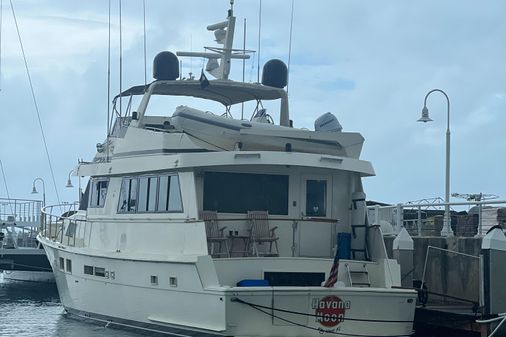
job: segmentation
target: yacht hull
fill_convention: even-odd
[[[311,287],[239,287],[205,286],[204,276],[200,274],[196,263],[159,262],[122,259],[89,255],[73,252],[43,242],[53,268],[61,301],[68,313],[79,318],[88,319],[104,324],[126,328],[133,328],[189,336],[213,335],[228,336],[313,336],[342,334],[349,336],[409,336],[412,331],[416,292],[399,289],[362,288],[351,287],[335,288]],[[107,276],[88,275],[83,273],[84,266],[95,266],[107,271]],[[69,272],[66,267],[67,260],[71,260],[72,267]],[[65,260],[65,267],[61,269],[60,258]]]

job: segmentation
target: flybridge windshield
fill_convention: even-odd
[[[149,98],[143,112],[143,116],[171,116],[178,106],[182,105],[219,115],[225,115],[239,119],[249,119],[260,109],[267,109],[267,113],[273,116],[278,115],[280,107],[279,98],[287,97],[284,90],[257,84],[218,80],[209,81],[209,85],[203,89],[199,81],[191,80],[179,80],[175,81],[158,81],[151,84],[132,87],[115,97],[115,115],[128,116],[139,107],[138,111],[142,109],[141,101],[147,98],[143,95],[148,92]],[[118,108],[122,99],[122,109]]]

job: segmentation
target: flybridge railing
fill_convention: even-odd
[[[42,205],[42,202],[38,200],[18,199],[0,198],[0,223],[15,223],[19,226],[37,225],[39,223]]]
[[[76,236],[75,234],[78,223],[87,221],[83,219],[74,218],[79,208],[79,204],[77,201],[76,203],[72,203],[48,206],[43,208],[41,212],[42,216],[41,235],[47,239],[71,246],[75,246],[76,242]]]
[[[451,225],[452,233],[456,236],[468,237],[477,236],[484,236],[490,228],[496,225],[502,226],[506,230],[506,200],[485,200],[483,201],[476,201],[454,202],[447,203],[441,202],[429,202],[411,203],[383,206],[376,205],[372,206],[368,206],[368,216],[370,222],[381,225],[384,233],[397,234],[403,226],[407,229],[410,235],[415,236],[440,236],[444,221],[444,211],[445,205],[450,205],[450,211]]]

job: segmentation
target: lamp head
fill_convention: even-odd
[[[73,188],[74,187],[70,179],[69,178],[65,187],[68,188]]]
[[[34,184],[32,190],[31,194],[37,194],[38,192]]]
[[[421,118],[416,121],[421,122],[428,122],[433,121],[429,116],[429,112],[427,107],[425,105],[422,110],[422,114]]]

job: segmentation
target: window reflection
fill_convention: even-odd
[[[327,184],[327,180],[306,180],[306,215],[311,216],[326,217],[326,208]]]

